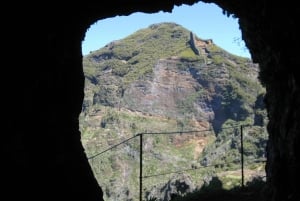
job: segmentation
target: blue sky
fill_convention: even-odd
[[[114,40],[118,40],[124,38],[140,29],[145,28],[155,23],[166,22],[173,22],[182,26],[195,33],[199,38],[206,39],[212,39],[215,44],[233,54],[245,57],[251,58],[250,54],[241,38],[241,32],[238,24],[238,20],[232,17],[228,17],[222,13],[222,9],[214,4],[200,2],[191,6],[185,5],[177,7],[175,6],[172,13],[165,12],[161,12],[153,14],[149,14],[138,12],[139,13],[134,13],[128,16],[119,16],[102,20],[101,20],[90,26],[86,33],[84,41],[82,43],[82,51],[83,55],[87,55],[91,51],[99,49]]]

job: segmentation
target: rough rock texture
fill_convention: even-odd
[[[167,201],[170,200],[176,196],[180,195],[183,196],[194,191],[196,188],[191,180],[187,175],[183,174],[178,177],[180,178],[171,178],[169,182],[166,184],[162,186],[157,187],[150,191],[151,192],[146,192],[146,196],[148,200],[151,200],[151,198],[156,198],[163,201]]]
[[[78,129],[78,116],[80,112],[83,98],[84,82],[82,63],[81,43],[89,26],[98,20],[119,15],[128,15],[137,11],[151,13],[161,11],[171,11],[173,6],[184,3],[191,4],[198,0],[146,0],[142,1],[132,0],[123,0],[121,4],[116,0],[104,2],[100,1],[94,2],[88,1],[69,4],[64,4],[52,1],[45,1],[41,3],[24,3],[8,2],[1,8],[7,12],[2,13],[2,76],[1,93],[3,110],[2,115],[1,164],[2,200],[73,200],[98,201],[102,200],[101,191],[94,178],[80,141],[80,133]],[[203,2],[214,2],[224,9],[226,14],[233,14],[238,17],[243,37],[254,61],[260,64],[261,72],[260,77],[267,89],[266,102],[270,121],[268,127],[269,135],[267,171],[267,180],[270,194],[267,198],[274,201],[293,200],[300,200],[297,186],[299,175],[299,165],[300,95],[299,86],[300,78],[296,71],[299,66],[299,16],[300,10],[295,1],[286,2],[266,0],[203,0]]]
[[[129,108],[142,108],[143,112],[159,116],[167,115],[174,118],[182,115],[182,112],[178,112],[178,108],[176,101],[182,101],[191,94],[195,92],[197,87],[199,87],[199,83],[193,77],[190,73],[185,72],[181,72],[178,70],[176,70],[176,65],[180,62],[175,60],[170,59],[168,60],[162,60],[158,61],[153,70],[154,71],[153,80],[135,82],[130,86],[128,90],[125,90],[124,97],[126,101],[131,103],[126,105]],[[206,120],[209,120],[208,116]]]

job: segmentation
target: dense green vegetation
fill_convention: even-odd
[[[189,31],[180,26],[171,23],[159,24],[150,26],[149,28],[140,30],[133,34],[125,38],[121,41],[115,41],[103,48],[96,51],[84,58],[83,63],[85,67],[85,72],[87,76],[94,76],[94,67],[96,66],[99,71],[111,69],[113,74],[123,77],[122,82],[125,86],[137,79],[143,76],[147,76],[151,75],[153,67],[158,58],[165,58],[177,55],[181,55],[185,58],[197,58],[192,51],[191,52],[188,44],[189,36]],[[95,55],[101,55],[100,58]]]

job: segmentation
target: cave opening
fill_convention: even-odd
[[[211,179],[203,180],[201,184],[208,183],[215,177],[215,173],[224,168],[232,173],[232,179],[239,170],[239,166],[229,165],[222,165],[218,161],[230,160],[230,163],[239,159],[239,134],[235,126],[241,123],[253,125],[246,130],[248,138],[245,144],[250,158],[265,157],[264,151],[267,139],[266,128],[266,114],[262,105],[264,90],[255,78],[258,68],[257,64],[252,63],[251,59],[235,55],[224,49],[211,37],[217,46],[210,46],[210,40],[199,38],[203,35],[193,34],[201,52],[190,57],[191,52],[183,51],[178,60],[178,55],[171,55],[161,58],[151,66],[152,70],[146,69],[129,74],[132,66],[142,63],[141,59],[146,61],[155,58],[137,58],[143,51],[137,50],[130,52],[132,47],[120,42],[132,33],[130,32],[115,41],[109,41],[103,45],[97,45],[94,50],[88,53],[84,49],[83,67],[86,78],[85,83],[85,97],[80,118],[80,127],[82,135],[82,142],[89,158],[93,158],[90,162],[100,186],[104,189],[106,200],[112,199],[137,198],[138,176],[138,138],[133,137],[138,133],[142,133],[181,130],[180,136],[165,137],[157,136],[144,139],[144,146],[152,155],[145,158],[149,171],[158,170],[163,160],[164,165],[174,164],[174,158],[187,158],[179,161],[177,165],[181,167],[189,160],[189,165],[182,169],[197,169],[204,164],[213,164],[213,168],[200,173]],[[162,185],[180,177],[168,175],[167,180],[150,180],[151,187],[145,190],[145,196],[158,196],[157,189],[164,189]],[[230,142],[229,148],[234,149],[229,158],[212,150]],[[254,165],[249,163],[248,174],[254,174],[257,170],[264,177],[264,164]],[[190,39],[192,35],[186,33],[172,23],[173,38],[181,36],[181,34]],[[120,143],[126,141],[121,147],[113,151],[108,151],[96,160],[92,156]],[[143,29],[160,29],[161,23],[148,23]],[[189,178],[196,179],[200,172],[189,175],[181,174],[186,184]],[[217,142],[206,150],[206,156],[199,157],[204,151],[203,144]],[[165,145],[158,145],[160,142],[171,143],[172,149],[159,150]],[[236,75],[237,72],[229,73],[229,68],[238,67],[243,75]],[[230,43],[243,43],[240,36],[230,39]],[[198,130],[201,135],[189,134],[183,131]],[[214,163],[206,161],[211,160],[207,155],[217,155]],[[251,104],[243,105],[241,99],[251,101]],[[166,157],[173,155],[169,153],[176,153],[168,163]],[[160,37],[154,34],[150,36],[155,40]],[[245,53],[245,47],[239,45],[240,50]],[[225,185],[228,178],[224,174],[223,181]],[[150,165],[152,158],[156,160],[155,165]],[[230,78],[229,84],[221,81]],[[247,96],[255,93],[255,98]],[[231,131],[225,131],[227,127],[231,127]],[[159,90],[158,83],[161,88],[169,90]],[[184,48],[191,43],[184,43]],[[169,173],[177,170],[168,169]],[[195,139],[192,144],[189,138]],[[210,82],[216,78],[218,82]],[[236,136],[229,140],[228,136]],[[136,39],[129,38],[127,42]],[[155,102],[155,97],[161,100]],[[235,180],[237,186],[240,180]],[[247,71],[250,67],[254,71]],[[224,152],[223,148],[218,152]],[[190,157],[187,153],[193,153]],[[144,42],[145,38],[139,39]],[[171,28],[167,26],[162,29]],[[182,153],[176,151],[181,149]],[[223,61],[222,57],[227,57]],[[197,114],[192,112],[197,110]],[[131,137],[132,141],[127,141]],[[150,33],[141,33],[145,35]]]

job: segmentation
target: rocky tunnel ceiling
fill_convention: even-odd
[[[102,200],[101,190],[94,177],[81,144],[78,119],[84,94],[84,78],[82,68],[82,62],[81,43],[89,26],[99,20],[120,15],[128,15],[134,12],[141,12],[152,13],[160,11],[171,12],[174,5],[186,4],[191,5],[198,0],[125,0],[121,1],[111,0],[106,2],[96,1],[74,2],[67,4],[50,1],[46,1],[39,3],[7,3],[3,8],[6,12],[2,14],[3,67],[2,94],[4,114],[3,112],[2,152],[1,165],[3,169],[1,179],[3,190],[3,200],[17,200],[21,199],[40,200],[75,200],[98,201]],[[299,29],[299,18],[300,8],[293,2],[276,2],[269,0],[203,0],[207,3],[215,3],[224,9],[224,14],[238,17],[243,39],[249,49],[254,61],[260,65],[260,78],[267,90],[265,101],[268,112],[269,120],[268,128],[269,136],[267,163],[268,200],[299,200],[299,193],[296,186],[299,175],[299,130],[300,108],[299,75],[295,72],[299,66]]]

